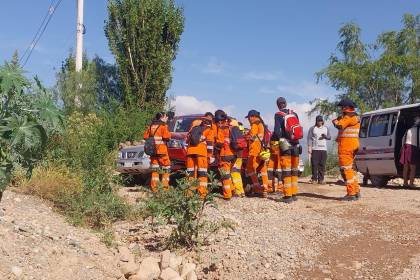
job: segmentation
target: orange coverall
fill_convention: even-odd
[[[217,136],[216,141],[219,148],[219,171],[221,176],[223,187],[223,197],[226,199],[230,199],[232,196],[232,183],[231,174],[233,165],[236,159],[235,153],[232,150],[230,146],[230,129],[228,123],[218,123]]]
[[[356,173],[353,169],[353,163],[355,155],[359,147],[359,139],[360,121],[358,115],[354,112],[347,112],[341,117],[333,121],[334,126],[339,130],[337,139],[338,147],[338,154],[340,169],[342,175],[346,185],[347,191],[347,195],[352,196],[357,195],[360,191],[360,187],[357,179],[355,175]]]
[[[156,147],[156,156],[150,156],[152,173],[151,174],[151,181],[150,185],[153,192],[156,192],[159,184],[161,183],[165,190],[169,187],[169,181],[171,164],[168,152],[167,143],[171,137],[167,124],[163,122],[159,121],[154,121],[148,128],[144,133],[143,137],[146,139],[153,137]],[[162,173],[162,179],[160,179],[160,173]]]
[[[282,172],[280,162],[280,149],[278,143],[278,141],[271,141],[270,147],[271,153],[270,159],[268,163],[268,169],[267,167],[268,175],[268,191],[270,192],[279,191],[283,191]]]
[[[262,142],[264,138],[264,125],[259,121],[255,121],[257,122],[251,123],[251,127],[248,133],[247,137],[249,140],[249,151],[246,169],[247,175],[251,178],[253,185],[253,193],[267,193],[268,189],[268,179],[267,166],[266,162],[259,157],[262,150]],[[258,178],[258,174],[260,174],[262,181],[262,186],[260,186]]]
[[[211,126],[206,126],[203,124],[199,124],[205,126],[201,139],[201,142],[196,146],[188,146],[187,151],[187,159],[186,163],[187,171],[189,178],[194,179],[198,178],[199,186],[195,188],[197,188],[200,197],[205,197],[208,192],[207,188],[208,178],[208,159],[213,156],[214,136]]]

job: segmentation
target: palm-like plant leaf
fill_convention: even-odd
[[[47,136],[44,128],[39,124],[33,121],[28,120],[26,117],[18,117],[12,116],[3,120],[4,124],[0,128],[0,134],[4,138],[8,139],[11,146],[14,150],[19,152],[23,154],[27,154],[28,152],[37,150],[42,149],[45,145],[47,140]]]

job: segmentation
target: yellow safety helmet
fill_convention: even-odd
[[[262,160],[266,161],[270,159],[271,154],[269,150],[264,149],[264,150],[261,151],[259,155],[259,156]]]

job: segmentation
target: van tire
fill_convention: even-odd
[[[373,186],[378,187],[386,187],[390,178],[388,176],[372,175],[370,176],[370,180]]]

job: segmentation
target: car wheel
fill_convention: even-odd
[[[390,178],[387,176],[375,175],[371,175],[370,178],[370,180],[373,186],[378,187],[386,187]]]

